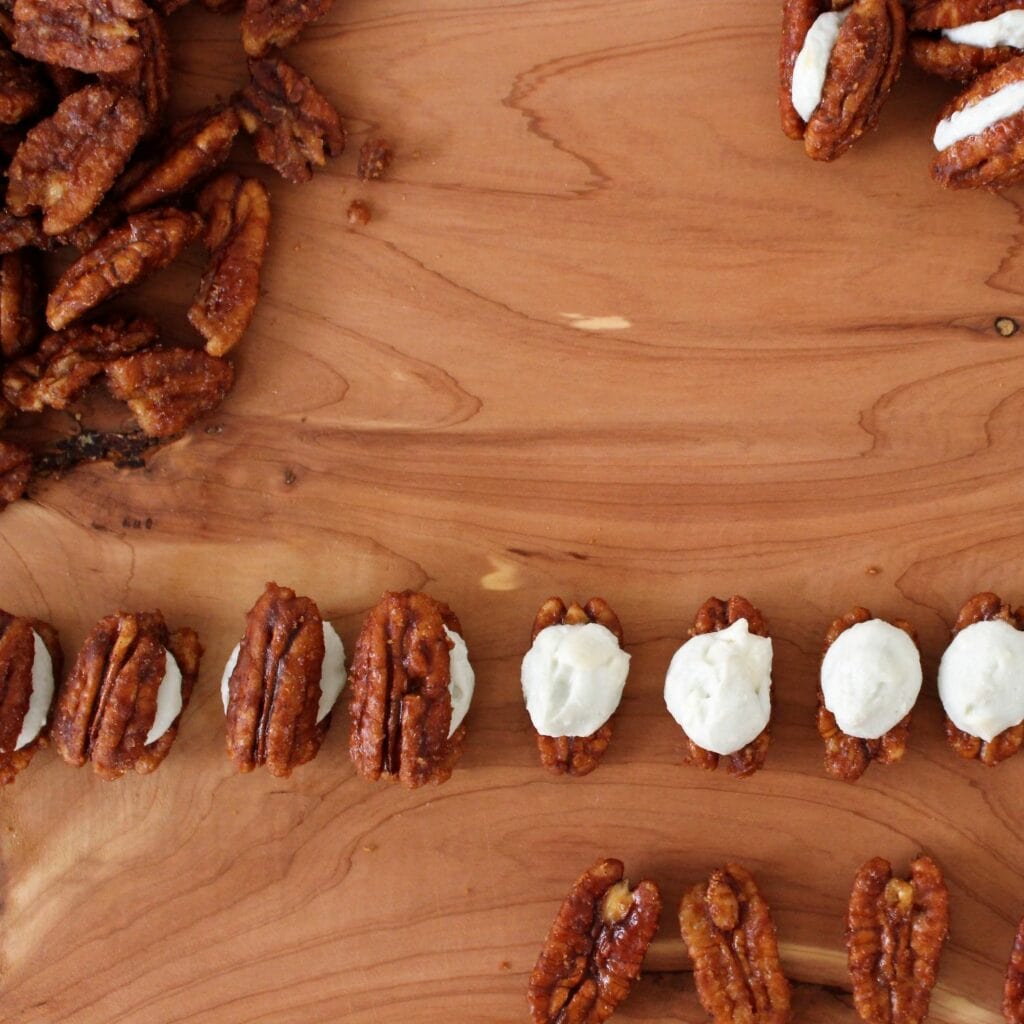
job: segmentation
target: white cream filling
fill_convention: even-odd
[[[14,749],[21,749],[36,739],[45,724],[52,699],[55,685],[51,655],[41,636],[33,630],[33,659],[31,673],[31,690],[29,704]]]
[[[158,740],[166,733],[182,710],[182,675],[176,660],[170,652],[165,650],[165,670],[157,694],[157,705],[154,720],[145,740],[147,746]]]
[[[850,12],[850,7],[840,11],[830,11],[820,14],[809,30],[793,67],[791,94],[793,107],[806,123],[820,104],[829,62],[841,28]]]
[[[444,627],[445,634],[454,645],[450,652],[450,675],[449,690],[452,707],[452,713],[449,737],[453,735],[465,718],[473,698],[475,686],[475,674],[469,661],[467,644],[459,634]]]
[[[331,711],[346,683],[345,666],[345,654],[342,640],[332,625],[324,620],[322,624],[325,651],[319,683],[320,689],[317,718],[317,724]],[[225,713],[227,713],[230,695],[229,685],[230,679],[239,659],[241,647],[241,640],[232,651],[222,675],[221,686],[222,701]]]
[[[527,710],[535,729],[542,736],[588,736],[597,731],[614,713],[621,700],[629,669],[630,655],[622,650],[614,633],[598,623],[552,625],[540,631],[522,662],[521,683]]]
[[[958,729],[988,742],[1005,730],[1024,721],[1024,633],[1002,619],[975,623],[958,632],[942,656],[938,674],[938,690],[945,712]]]
[[[1000,121],[1024,110],[1024,82],[1014,82],[968,106],[952,114],[938,123],[933,136],[933,143],[936,150],[942,151],[961,140],[978,134]]]
[[[825,707],[833,714],[840,729],[850,736],[868,740],[879,738],[901,721],[912,709],[919,694],[923,678],[919,652],[914,642],[906,632],[881,619],[872,619],[849,627],[828,648],[821,665],[821,684]]]
[[[1024,10],[1016,9],[1006,11],[986,21],[968,23],[954,28],[943,29],[942,34],[952,42],[982,48],[1005,46],[1024,50]]]
[[[739,619],[726,629],[692,637],[677,650],[670,664],[665,680],[664,699],[669,712],[691,740],[707,750],[722,755],[734,753],[755,739],[769,723],[771,708],[771,670],[773,649],[771,639],[750,633],[747,619]]]

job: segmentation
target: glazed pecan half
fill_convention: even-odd
[[[611,1016],[640,976],[643,960],[658,926],[662,902],[657,884],[644,879],[631,891],[620,860],[608,859],[597,862],[576,880],[556,916],[528,983],[528,1002],[534,1024],[599,1024]]]
[[[1002,1009],[1006,1024],[1024,1024],[1024,919],[1022,919],[1017,930],[1007,968]]]
[[[48,99],[44,81],[36,67],[20,59],[9,47],[4,39],[0,36],[0,124],[9,125],[17,124],[38,113]]]
[[[828,64],[820,101],[806,122],[797,111],[793,99],[794,67],[811,27],[820,15],[831,12],[833,5],[825,0],[785,0],[779,60],[779,104],[783,130],[791,138],[803,141],[806,153],[814,159],[828,161],[839,157],[865,133],[876,126],[881,110],[899,75],[906,46],[906,22],[902,0],[857,0],[844,7],[846,14]]]
[[[464,723],[449,737],[452,714],[450,652],[453,647],[444,630],[461,633],[460,622],[448,606],[421,592],[386,592],[367,617],[357,641],[350,674],[352,727],[350,737],[350,755],[358,773],[369,780],[400,781],[409,788],[448,781],[461,754],[466,732]]]
[[[328,156],[336,156],[344,150],[345,135],[339,114],[308,78],[277,56],[249,60],[250,83],[236,98],[236,105],[244,128],[252,136],[258,158],[290,182],[300,183],[311,179],[313,166],[322,167]]]
[[[126,70],[99,75],[101,81],[115,86],[137,97],[140,101],[145,114],[145,137],[149,138],[158,132],[163,123],[165,111],[170,97],[170,55],[167,34],[160,15],[151,11],[137,22],[138,36],[141,58],[134,66]]]
[[[306,25],[323,17],[333,5],[333,0],[246,0],[242,23],[242,39],[246,53],[252,57],[263,57],[274,47],[282,48],[290,44],[299,34]]]
[[[210,355],[223,356],[239,342],[251,321],[259,295],[260,272],[266,249],[270,220],[269,195],[264,185],[256,178],[242,178],[233,173],[225,173],[207,185],[199,196],[198,209],[205,222],[204,244],[209,253],[209,261],[187,314],[190,323],[204,337],[206,350]]]
[[[790,1013],[790,987],[780,965],[776,931],[769,907],[750,872],[736,864],[727,864],[724,868],[714,871],[706,882],[698,884],[683,897],[679,913],[681,931],[694,966],[694,980],[700,1002],[715,1024],[784,1024]]]
[[[287,777],[297,767],[316,757],[329,723],[329,717],[317,724],[321,673],[325,652],[322,617],[315,602],[275,583],[270,583],[249,613],[237,660],[229,678],[226,720],[228,756],[240,772],[248,772],[263,764],[274,776]]]
[[[48,299],[46,313],[48,323],[53,330],[60,330],[119,291],[134,284],[171,263],[201,232],[202,222],[196,214],[168,207],[162,207],[130,215],[123,224],[107,232],[94,246],[67,269],[53,288]]]
[[[693,627],[688,631],[691,637],[719,631],[727,628],[740,619],[747,619],[750,633],[764,637],[770,636],[765,618],[760,611],[742,596],[734,595],[727,601],[711,596],[696,613]],[[764,765],[770,742],[770,724],[754,740],[728,756],[727,768],[729,773],[741,778],[751,775]],[[723,756],[705,749],[686,736],[688,762],[706,770],[716,770]]]
[[[587,775],[597,767],[610,742],[612,734],[612,718],[588,736],[546,736],[535,733],[542,766],[557,774],[567,774],[578,777]],[[581,625],[590,622],[600,624],[613,633],[621,646],[623,642],[623,631],[617,615],[603,598],[592,598],[582,607],[575,601],[567,606],[561,598],[553,597],[546,600],[537,611],[530,640],[535,640],[542,630],[554,625]]]
[[[33,692],[33,669],[36,653],[36,634],[41,639],[51,658],[51,679],[60,679],[63,655],[57,632],[50,624],[36,619],[14,616],[0,609],[0,786],[14,782],[17,774],[27,766],[36,750],[48,742],[43,720],[38,735],[18,749],[18,741],[30,709]],[[45,710],[48,718],[50,709],[48,705]]]
[[[155,770],[167,755],[176,736],[181,714],[186,708],[197,677],[202,649],[195,631],[185,628],[171,634],[160,611],[149,613],[118,613],[102,619],[88,636],[58,697],[52,733],[57,751],[67,763],[80,767],[90,760],[96,773],[110,781],[131,770],[144,774]],[[146,739],[156,720],[159,688],[166,672],[168,652],[174,657],[181,674],[181,709],[165,732],[149,744]]]
[[[39,283],[36,262],[31,252],[13,252],[0,257],[0,355],[9,360],[18,357],[31,349],[39,338],[41,324],[41,308]]]
[[[32,471],[32,457],[30,452],[16,444],[0,439],[0,512],[9,504],[21,498],[26,490]]]
[[[872,761],[887,765],[897,763],[905,754],[912,713],[908,713],[902,720],[877,739],[864,739],[847,734],[839,727],[833,714],[827,709],[819,679],[818,694],[817,728],[825,744],[825,770],[831,777],[851,782],[860,778]],[[825,636],[822,658],[839,636],[854,625],[868,621],[874,618],[869,610],[855,606],[851,611],[833,621]],[[916,630],[910,623],[899,619],[890,623],[902,630],[917,644]]]
[[[920,856],[911,863],[910,879],[894,878],[890,863],[879,857],[866,862],[855,878],[849,906],[847,934],[848,956],[855,1009],[866,1024],[918,1024],[925,1019],[936,976],[940,954],[948,933],[948,893],[940,869],[930,857]]]

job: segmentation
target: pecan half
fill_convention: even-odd
[[[231,107],[218,106],[204,109],[176,123],[170,130],[168,143],[159,156],[143,165],[135,173],[132,184],[121,197],[120,205],[127,213],[133,213],[165,201],[176,194],[183,192],[223,163],[228,157],[240,126],[237,112]]]
[[[461,633],[459,621],[447,605],[419,592],[386,592],[367,617],[357,641],[350,676],[352,692],[350,711],[352,722],[349,749],[357,773],[370,780],[400,781],[409,788],[448,781],[461,754],[466,732],[464,723],[449,737],[452,713],[450,652],[452,645],[444,630]]]
[[[52,240],[43,232],[40,218],[36,215],[14,216],[3,211],[0,215],[0,254],[5,255],[27,247],[45,249],[49,247]]]
[[[139,0],[16,0],[13,11],[15,23],[15,49],[23,55],[44,63],[53,64],[88,73],[125,71],[139,63],[142,56],[139,41],[139,22],[150,14],[149,8]]]
[[[791,138],[803,141],[806,153],[814,159],[828,161],[839,157],[865,133],[876,126],[881,110],[899,75],[906,46],[906,22],[902,0],[857,0],[846,6],[849,12],[841,28],[830,58],[819,104],[805,123],[794,106],[792,94],[794,66],[810,29],[818,17],[832,9],[832,4],[824,0],[785,0],[779,60],[779,104],[783,130]]]
[[[18,359],[5,369],[3,376],[3,395],[14,407],[23,412],[40,412],[45,408],[66,409],[103,370],[110,361],[151,345],[158,336],[157,324],[148,318],[140,317],[128,321],[124,316],[73,327],[45,337],[35,353]]]
[[[1024,742],[1024,722],[1006,729],[988,742],[958,729],[947,716],[945,720],[945,732],[948,743],[964,759],[976,759],[989,766],[993,766],[1017,753]],[[980,593],[969,599],[961,609],[951,632],[951,637],[975,623],[996,619],[1002,619],[1019,630],[1024,628],[1024,608],[1014,610],[993,593]]]
[[[688,631],[691,637],[726,629],[740,619],[747,619],[750,633],[764,637],[770,637],[767,624],[761,612],[744,597],[734,595],[727,602],[712,596],[703,604],[696,614],[693,627]],[[728,756],[727,768],[729,773],[741,778],[751,775],[764,766],[770,742],[770,724],[751,742]],[[716,770],[723,756],[704,749],[687,736],[684,731],[687,748],[687,761],[706,770]]]
[[[0,256],[0,354],[7,359],[13,359],[30,350],[38,339],[41,325],[41,308],[38,273],[34,257],[30,252],[15,252]]]
[[[63,328],[120,290],[134,284],[171,263],[200,232],[202,224],[196,214],[167,207],[162,207],[130,215],[123,224],[111,230],[64,272],[48,297],[46,314],[49,325],[54,331]]]
[[[91,214],[122,170],[142,135],[144,124],[144,110],[137,99],[104,85],[89,85],[63,100],[54,115],[31,129],[18,149],[8,170],[7,204],[9,212],[23,217],[37,207],[43,211],[43,230],[48,235],[58,235],[75,227]]]
[[[183,348],[169,348],[144,351],[108,363],[105,367],[109,388],[115,398],[125,401],[144,433],[152,437],[165,437],[180,433],[200,416],[218,407],[233,384],[233,368],[227,361],[208,355],[205,351]]]
[[[323,17],[333,5],[333,0],[246,0],[242,23],[242,40],[246,53],[252,57],[263,57],[274,47],[284,48],[295,40],[305,26]]]
[[[632,891],[624,877],[624,865],[620,860],[609,859],[598,861],[575,881],[556,916],[528,983],[528,1002],[534,1024],[599,1024],[609,1018],[640,977],[643,960],[658,926],[662,903],[660,892],[654,881],[642,880]]]
[[[39,636],[49,653],[52,665],[52,678],[60,679],[63,655],[56,630],[48,623],[36,619],[14,616],[0,609],[0,786],[14,782],[17,774],[29,764],[36,750],[48,743],[45,727],[32,740],[17,750],[18,740],[30,708],[30,702],[33,692],[33,667],[35,659],[35,634]]]
[[[680,928],[694,966],[694,980],[700,1003],[717,1024],[784,1024],[790,1013],[790,987],[780,965],[776,931],[769,907],[750,872],[736,864],[728,864],[684,895],[679,910]]]
[[[186,709],[197,677],[202,649],[195,631],[185,627],[171,634],[160,611],[148,613],[118,613],[102,619],[89,634],[58,696],[52,732],[58,754],[68,763],[79,767],[90,760],[96,773],[111,781],[132,770],[142,774],[155,770],[166,757],[175,739],[182,712]],[[156,720],[159,687],[164,677],[168,652],[173,656],[181,673],[181,710],[167,730],[150,744],[145,741]]]
[[[236,104],[244,129],[252,135],[258,158],[290,182],[300,183],[311,179],[313,166],[324,166],[327,156],[336,156],[344,150],[345,135],[339,114],[308,78],[277,56],[249,60],[250,84],[236,97]]]
[[[158,132],[162,125],[166,108],[170,97],[170,55],[167,35],[161,16],[151,11],[137,23],[141,58],[135,65],[127,70],[99,75],[101,80],[134,95],[141,101],[146,120],[145,137],[151,137]]]
[[[47,92],[43,80],[36,67],[22,60],[10,49],[5,40],[0,39],[0,124],[10,125],[17,124],[37,114],[46,102]]]
[[[848,957],[855,1009],[866,1024],[918,1024],[925,1019],[942,949],[948,933],[948,893],[940,869],[930,857],[920,856],[912,862],[909,880],[894,878],[890,863],[879,857],[866,862],[855,878],[849,906],[847,933]]]
[[[1006,1024],[1024,1024],[1024,919],[1022,919],[1017,930],[1007,968],[1002,1009]]]
[[[542,765],[556,774],[567,774],[578,777],[586,776],[597,767],[612,739],[612,718],[591,734],[581,737],[535,735]],[[604,598],[591,598],[582,608],[576,601],[567,606],[559,597],[551,597],[542,604],[534,620],[531,641],[544,629],[556,624],[579,625],[591,622],[600,624],[614,634],[621,646],[623,642],[623,633],[620,621]]]
[[[9,504],[21,498],[26,490],[32,471],[32,457],[29,451],[11,442],[0,440],[0,512]]]
[[[209,253],[209,260],[188,313],[189,322],[204,337],[206,350],[210,355],[223,356],[238,343],[251,322],[259,295],[260,272],[266,249],[270,219],[269,195],[264,185],[255,178],[243,178],[228,172],[208,184],[199,196],[198,209],[206,224],[204,243]]]
[[[864,739],[847,734],[839,727],[833,714],[827,709],[819,679],[818,694],[817,728],[825,744],[825,770],[830,777],[852,782],[860,778],[872,761],[887,765],[896,763],[902,759],[905,753],[912,713],[908,713],[902,720],[877,739]],[[833,621],[825,636],[822,658],[838,637],[852,626],[875,618],[866,608],[854,607],[851,611]],[[917,645],[917,635],[913,625],[903,620],[894,620],[892,624],[906,633]]]
[[[384,177],[393,160],[393,150],[389,142],[382,138],[373,138],[364,142],[360,150],[358,165],[358,177],[362,180],[379,180]]]

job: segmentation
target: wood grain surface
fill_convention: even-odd
[[[944,194],[928,179],[930,122],[949,90],[907,72],[876,133],[833,167],[813,165],[778,129],[774,83],[778,4],[717,0],[344,0],[289,53],[346,112],[349,151],[303,188],[270,182],[275,217],[263,304],[237,357],[238,387],[208,427],[157,454],[143,472],[87,467],[65,481],[44,483],[0,518],[0,606],[53,620],[72,655],[94,621],[115,608],[153,608],[199,631],[208,653],[172,755],[155,775],[107,783],[44,752],[0,799],[0,1017],[10,1024],[238,1024],[524,1022],[526,978],[568,883],[597,856],[611,855],[662,884],[667,906],[644,976],[616,1020],[701,1022],[674,911],[684,889],[729,857],[754,869],[775,911],[800,1022],[852,1022],[843,943],[844,910],[855,868],[875,854],[903,867],[921,849],[939,859],[950,882],[953,924],[931,1017],[941,1024],[996,1023],[1006,957],[1024,904],[1022,757],[993,770],[958,761],[943,742],[934,671],[957,607],[980,588],[1024,601],[1024,336],[998,337],[993,318],[1024,313],[1022,195]],[[461,619],[479,680],[465,757],[450,784],[413,793],[356,779],[347,757],[347,716],[339,711],[319,758],[287,781],[233,774],[225,755],[218,678],[247,610],[269,578],[315,597],[351,647],[362,617],[384,588],[419,587],[449,601]],[[683,767],[681,734],[662,706],[663,673],[699,602],[739,591],[764,608],[775,637],[775,734],[766,769],[744,782]],[[547,596],[606,596],[621,616],[633,662],[612,745],[599,771],[580,781],[541,771],[517,679],[536,606]],[[855,603],[917,624],[927,672],[905,763],[846,786],[826,779],[813,715],[819,640],[831,617]],[[235,22],[193,7],[172,18],[179,107],[232,91],[245,76]],[[138,301],[178,329],[202,259],[196,252],[139,291]],[[369,131],[393,138],[399,155],[387,182],[359,184],[354,154]],[[344,212],[354,197],[371,203],[373,222],[352,231]]]

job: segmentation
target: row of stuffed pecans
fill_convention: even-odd
[[[610,1018],[638,979],[649,946],[658,929],[663,900],[656,882],[644,879],[631,889],[620,860],[602,859],[574,882],[552,925],[529,980],[528,1001],[534,1024],[597,1024]],[[855,1010],[865,1024],[919,1024],[926,1019],[942,950],[949,933],[949,896],[941,869],[930,856],[913,859],[907,878],[895,877],[890,862],[878,856],[864,864],[854,879],[846,921],[848,966]],[[691,960],[697,996],[715,1024],[785,1024],[791,1017],[791,989],[780,961],[776,928],[769,907],[749,870],[731,862],[688,891],[681,901],[677,920]],[[1006,973],[1002,1008],[1007,1024],[1024,1023],[1024,920],[1020,921]]]

